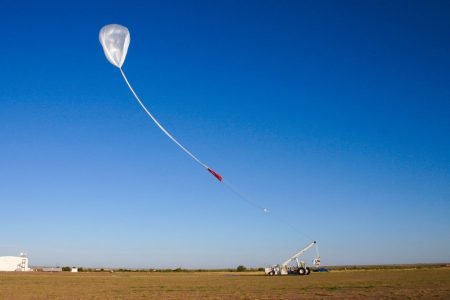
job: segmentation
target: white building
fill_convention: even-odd
[[[31,270],[28,266],[28,259],[25,254],[21,254],[21,256],[0,256],[0,271],[31,271]]]
[[[60,267],[45,267],[41,269],[43,270],[41,271],[46,272],[62,272],[62,268]]]

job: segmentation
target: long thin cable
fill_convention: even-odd
[[[233,185],[227,180],[223,179],[222,183],[231,191],[252,206],[260,210],[265,213],[271,213],[272,217],[276,218],[274,219],[282,220],[284,224],[286,224],[292,231],[297,233],[300,237],[301,236],[305,237],[312,241],[314,240],[313,238],[295,226],[288,220],[287,221],[286,216],[278,214],[273,212],[267,208],[262,206],[257,202],[252,199],[246,195]]]
[[[222,183],[231,191],[242,199],[251,205],[265,213],[269,213],[269,209],[264,207],[255,201],[251,199],[241,192],[229,182],[224,180],[222,176],[214,171],[194,155],[186,148],[171,135],[159,122],[146,107],[134,90],[121,67],[119,69],[127,85],[137,101],[146,113],[158,127],[162,130],[164,134],[168,137],[179,147],[187,154],[199,164],[212,174],[218,180]],[[290,228],[298,233],[298,229],[285,219],[285,222]],[[304,236],[312,240],[312,238],[307,235],[303,233]],[[281,219],[284,219],[283,216],[280,216]]]
[[[265,213],[269,213],[269,209],[262,206],[256,202],[252,200],[244,194],[241,192],[229,182],[224,180],[221,182],[230,190],[237,195],[242,199],[251,205],[261,210]]]

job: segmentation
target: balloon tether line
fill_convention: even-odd
[[[171,135],[159,122],[146,107],[132,87],[127,78],[122,68],[119,69],[127,85],[131,91],[137,101],[146,113],[161,130],[178,146],[187,154],[199,164],[206,169],[215,177],[232,191],[236,194],[241,198],[252,205],[260,209],[264,212],[268,212],[268,209],[263,207],[255,202],[249,199],[229,183],[224,181],[221,175],[212,170],[209,166],[204,163],[194,155],[186,148]]]
[[[169,138],[179,147],[187,154],[199,164],[208,171],[222,183],[231,191],[249,204],[265,213],[269,213],[269,209],[262,206],[256,202],[250,199],[245,195],[241,192],[229,182],[223,179],[222,176],[214,171],[199,159],[186,148],[171,135],[159,122],[152,114],[147,108],[141,100],[129,82],[121,66],[119,69],[128,87],[137,101],[145,112],[152,120],[163,132]],[[298,232],[298,229],[290,223],[287,223],[292,230]],[[306,237],[310,238],[308,235],[304,234]]]

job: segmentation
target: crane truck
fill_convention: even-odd
[[[306,266],[305,262],[298,259],[303,254],[314,246],[316,247],[316,257],[313,261],[313,263],[316,267],[320,266],[320,257],[319,255],[316,241],[313,241],[297,253],[284,262],[284,263],[269,267],[265,268],[265,274],[268,275],[309,275],[311,271],[310,267]],[[296,266],[289,266],[294,261],[296,262]]]

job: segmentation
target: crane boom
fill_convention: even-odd
[[[316,241],[313,241],[305,247],[300,251],[294,255],[282,264],[282,266],[286,266],[287,265],[292,261],[296,259],[312,247],[316,244]]]
[[[311,272],[311,268],[306,265],[304,261],[299,261],[299,257],[314,246],[316,247],[316,258],[312,261],[317,268],[320,264],[320,256],[318,251],[317,242],[313,241],[283,263],[268,267],[264,270],[266,275],[289,275],[293,274],[300,275],[309,275]],[[296,266],[290,265],[292,261],[296,261]]]

